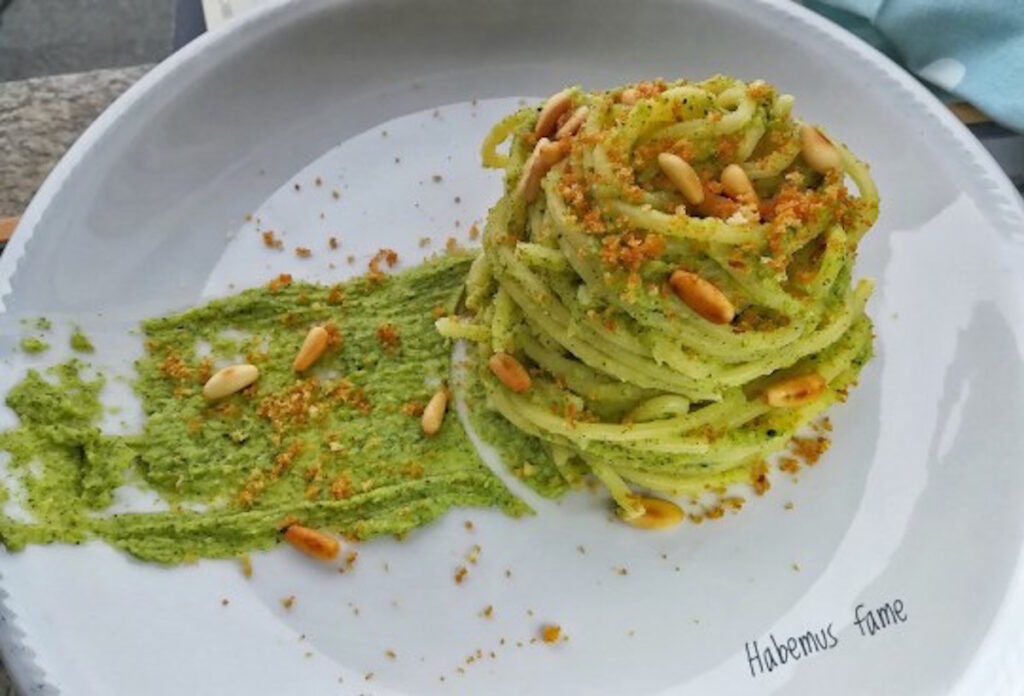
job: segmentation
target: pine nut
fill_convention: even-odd
[[[340,550],[340,543],[335,537],[313,529],[296,524],[292,524],[287,529],[284,536],[287,541],[300,551],[320,560],[329,561],[337,557]]]
[[[247,364],[240,364],[226,367],[213,374],[204,385],[202,392],[204,397],[210,401],[218,400],[242,390],[255,382],[259,376],[259,370],[255,365]]]
[[[723,169],[721,176],[721,181],[724,191],[729,197],[742,202],[756,203],[758,199],[756,192],[749,178],[744,170],[737,164],[730,164]]]
[[[658,155],[659,166],[672,183],[683,195],[688,202],[695,205],[700,204],[704,199],[704,190],[699,176],[690,164],[675,154],[664,152]]]
[[[546,137],[552,133],[559,118],[572,107],[572,94],[570,90],[566,89],[550,97],[541,109],[533,132],[538,137]]]
[[[432,396],[423,412],[421,422],[423,432],[428,436],[436,434],[440,429],[444,419],[448,403],[448,394],[445,389],[441,389]]]
[[[775,101],[772,107],[772,116],[781,120],[788,118],[791,112],[794,101],[794,97],[789,94],[781,94]]]
[[[329,335],[326,329],[321,326],[314,326],[308,332],[293,362],[293,370],[296,372],[302,372],[306,370],[310,367],[322,356],[326,349],[329,341]]]
[[[624,520],[630,525],[644,529],[664,529],[677,525],[683,520],[684,514],[681,508],[673,502],[653,497],[634,496],[634,500],[643,507],[643,514]]]
[[[619,101],[624,104],[631,105],[635,104],[640,99],[640,94],[638,90],[634,88],[627,88],[620,93],[619,97]]]
[[[587,106],[580,106],[570,117],[557,131],[555,136],[557,140],[561,140],[573,136],[583,124],[588,116],[589,110]]]
[[[821,174],[825,174],[832,170],[841,168],[841,159],[838,151],[832,143],[816,128],[805,124],[801,130],[801,152],[806,163],[815,171]]]
[[[488,362],[488,367],[502,384],[513,392],[520,393],[527,391],[531,386],[531,378],[521,363],[512,356],[503,352],[499,352],[492,355]]]
[[[707,321],[717,324],[729,324],[735,316],[735,308],[722,291],[712,283],[694,273],[682,270],[676,270],[670,275],[669,282],[680,299],[695,312]]]
[[[824,378],[816,373],[809,373],[797,377],[791,378],[775,384],[767,388],[763,395],[765,402],[774,407],[783,408],[790,408],[800,406],[815,400],[825,391],[827,384]]]
[[[550,169],[564,157],[567,152],[568,141],[552,142],[545,138],[541,138],[537,143],[533,151],[523,166],[523,172],[516,188],[516,195],[521,197],[528,203],[533,201],[540,192],[540,182]]]

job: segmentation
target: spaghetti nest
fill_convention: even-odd
[[[793,100],[767,84],[717,76],[701,82],[645,82],[597,94],[572,87],[551,97],[541,109],[524,108],[496,124],[483,145],[484,165],[505,170],[505,194],[489,213],[480,254],[467,276],[464,304],[471,317],[445,317],[437,323],[443,335],[475,341],[488,404],[518,429],[541,440],[559,471],[571,482],[590,471],[608,488],[625,519],[645,520],[658,503],[633,492],[634,487],[673,495],[699,492],[751,477],[768,453],[778,450],[833,402],[842,401],[872,353],[872,324],[863,311],[873,283],[851,278],[858,243],[877,218],[878,197],[866,165],[819,130],[790,116]],[[507,156],[496,150],[511,137]],[[847,190],[847,178],[858,188],[856,197]]]

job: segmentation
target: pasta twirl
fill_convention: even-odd
[[[490,211],[483,237],[484,252],[470,270],[465,295],[466,318],[447,317],[438,324],[442,334],[475,342],[478,373],[491,407],[519,430],[542,441],[560,471],[585,469],[604,482],[625,518],[642,518],[646,509],[638,488],[671,495],[704,490],[751,475],[766,454],[784,447],[796,431],[845,396],[872,352],[872,325],[863,311],[873,284],[852,278],[858,243],[877,218],[878,196],[865,164],[818,129],[791,116],[792,98],[763,83],[718,76],[699,82],[646,82],[596,94],[573,87],[558,94],[540,111],[527,107],[499,122],[483,144],[484,164],[505,170],[505,194]],[[530,375],[528,388],[512,388],[488,367],[497,355],[517,362]],[[496,149],[511,138],[507,155]]]

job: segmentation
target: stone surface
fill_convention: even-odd
[[[20,215],[48,173],[87,126],[120,94],[150,69],[149,65],[32,79],[16,82],[0,83],[0,165],[0,217]]]

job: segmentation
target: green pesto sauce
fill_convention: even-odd
[[[531,512],[480,462],[457,418],[449,414],[437,436],[424,437],[418,417],[402,406],[425,403],[450,372],[450,348],[433,328],[435,306],[453,307],[472,258],[461,255],[444,257],[374,283],[362,278],[334,288],[301,283],[249,290],[192,310],[145,322],[146,353],[138,362],[135,389],[147,418],[140,434],[126,437],[105,435],[99,430],[101,378],[86,379],[77,360],[51,369],[51,380],[34,371],[8,394],[7,402],[21,420],[17,428],[0,434],[0,449],[11,453],[9,468],[25,493],[18,500],[33,518],[31,523],[0,514],[0,536],[8,548],[19,549],[30,543],[79,542],[95,536],[146,560],[172,564],[200,557],[229,557],[278,544],[284,519],[362,539],[382,534],[400,534],[431,521],[453,506],[495,506],[516,517]],[[245,361],[258,365],[261,375],[254,387],[210,405],[200,392],[211,367]],[[310,325],[332,323],[344,339],[302,376],[292,372],[292,361]],[[122,482],[154,491],[171,507],[169,512],[103,514]],[[399,340],[388,347],[379,337],[380,326],[391,325]]]
[[[50,347],[48,342],[38,337],[26,337],[21,340],[20,345],[23,352],[30,354],[37,354],[45,351]]]
[[[76,327],[73,331],[70,337],[70,347],[77,352],[88,353],[94,353],[94,347],[90,339],[84,334],[80,328]]]
[[[494,448],[502,461],[516,477],[542,496],[555,499],[566,493],[571,486],[556,467],[544,444],[541,440],[518,429],[495,410],[487,406],[485,389],[480,378],[478,360],[469,357],[462,385],[473,428],[482,440]],[[581,480],[570,475],[574,482]]]

